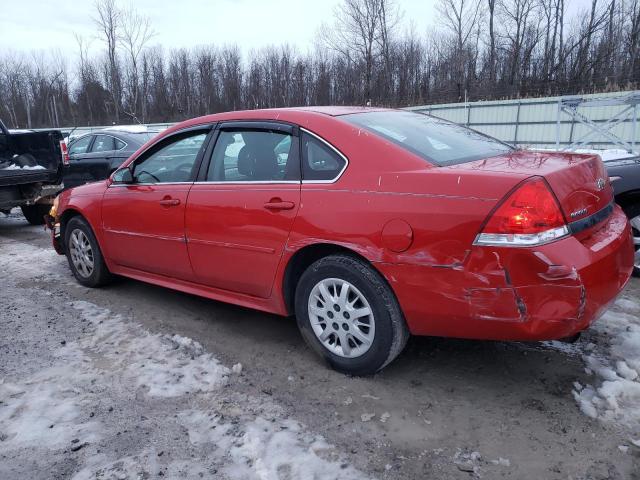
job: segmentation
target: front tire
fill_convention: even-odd
[[[640,277],[640,203],[635,203],[624,208],[624,211],[631,223],[636,253],[634,261],[634,268],[633,275],[636,277]]]
[[[37,204],[33,205],[27,205],[21,206],[22,212],[26,220],[32,225],[43,225],[45,222],[44,217],[49,211],[51,207],[45,204]]]
[[[333,255],[321,259],[312,264],[300,278],[295,295],[295,308],[298,325],[305,341],[336,370],[350,375],[370,375],[376,373],[397,357],[406,344],[409,334],[405,321],[395,296],[381,275],[365,262],[347,255]]]
[[[112,276],[107,267],[95,236],[89,224],[82,217],[76,216],[69,220],[65,228],[65,247],[67,259],[72,272],[79,283],[90,288],[99,287],[107,284],[112,280]]]

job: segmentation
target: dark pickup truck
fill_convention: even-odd
[[[12,208],[20,207],[25,217],[29,223],[36,225],[44,224],[44,216],[48,211],[55,195],[63,188],[62,181],[62,148],[60,143],[63,139],[62,133],[57,130],[38,131],[26,130],[8,130],[0,120],[0,212],[8,214]]]

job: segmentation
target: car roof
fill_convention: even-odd
[[[75,142],[80,139],[92,135],[108,135],[122,140],[128,144],[134,144],[136,148],[146,143],[149,139],[148,135],[155,136],[160,132],[154,131],[143,131],[135,132],[115,130],[110,128],[108,129],[104,129],[92,131],[76,137],[72,138],[70,142]]]
[[[279,111],[283,110],[305,112],[314,112],[332,116],[338,116],[359,113],[364,113],[378,111],[384,111],[390,109],[372,107],[352,106],[311,106],[307,107],[299,107],[276,109],[269,109],[272,111]]]
[[[303,125],[314,118],[319,118],[336,117],[344,115],[359,113],[387,111],[395,111],[392,109],[370,107],[336,106],[312,106],[308,107],[299,107],[264,109],[232,111],[213,114],[190,119],[176,124],[160,133],[162,137],[183,129],[200,125],[211,124],[223,121],[249,121],[253,120],[258,121],[280,121]]]

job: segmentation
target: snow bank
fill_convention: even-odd
[[[592,328],[598,335],[598,345],[587,345],[583,355],[586,366],[586,372],[594,377],[594,383],[584,386],[576,382],[574,386],[573,395],[583,413],[593,418],[624,425],[631,428],[636,434],[640,434],[640,302],[624,298],[617,301],[615,306],[604,315]]]

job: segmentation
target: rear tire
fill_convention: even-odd
[[[627,206],[623,209],[631,223],[636,251],[633,275],[636,277],[640,277],[640,203],[636,203]]]
[[[107,267],[95,236],[88,222],[78,215],[69,220],[65,227],[65,250],[69,265],[77,281],[83,285],[92,288],[99,287],[108,284],[113,278]]]
[[[297,286],[295,296],[295,309],[298,325],[305,341],[336,370],[350,375],[371,375],[382,369],[400,354],[407,342],[409,335],[404,318],[394,294],[381,275],[365,262],[347,255],[331,255],[315,262],[304,272]]]
[[[21,206],[22,212],[26,220],[32,225],[42,225],[45,223],[44,216],[48,213],[50,209],[50,205],[42,204],[36,204],[34,205],[29,205]]]

